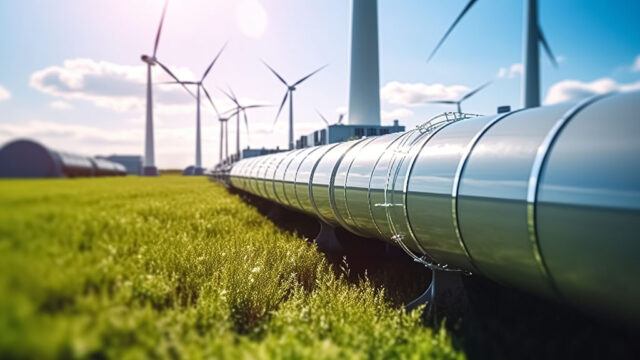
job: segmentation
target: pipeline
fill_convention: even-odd
[[[407,132],[278,153],[239,161],[229,171],[215,172],[214,176],[228,185],[312,216],[333,227],[341,227],[360,236],[379,239],[399,245],[414,258],[437,269],[455,269],[483,276],[505,285],[522,289],[539,295],[624,319],[636,324],[640,323],[640,100],[640,92],[596,96],[575,104],[561,104],[481,117],[443,117]]]

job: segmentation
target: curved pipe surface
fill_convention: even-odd
[[[403,248],[436,263],[480,274],[501,283],[552,298],[615,315],[640,323],[640,234],[640,92],[593,97],[576,105],[562,104],[446,123],[438,127],[422,127],[406,132],[246,159],[236,163],[228,174],[219,176],[232,186],[316,217],[332,226],[340,226],[356,234],[400,244]]]

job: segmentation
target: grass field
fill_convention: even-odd
[[[435,332],[423,325],[417,312],[408,315],[390,304],[382,292],[366,280],[353,284],[334,272],[316,249],[300,237],[279,229],[238,197],[206,179],[165,176],[158,178],[110,178],[104,179],[0,181],[0,358],[94,358],[130,359],[139,358],[358,358],[464,358],[464,354],[452,348],[450,337],[443,329]]]

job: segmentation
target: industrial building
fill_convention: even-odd
[[[23,178],[81,177],[100,176],[122,176],[127,174],[126,168],[121,164],[108,160],[53,150],[35,141],[26,139],[18,139],[5,144],[0,150],[0,177]]]
[[[142,156],[136,155],[111,155],[109,156],[96,156],[100,159],[104,159],[121,164],[126,168],[127,174],[136,175],[142,175],[143,160]]]
[[[370,124],[360,124],[354,125],[334,124],[322,129],[317,130],[310,134],[300,137],[296,142],[297,149],[343,142],[348,140],[359,139],[364,137],[384,135],[393,133],[404,132],[406,127],[399,125],[399,120],[394,120],[393,125],[389,126]]]

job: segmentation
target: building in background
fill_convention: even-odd
[[[141,175],[143,166],[143,160],[142,156],[136,155],[112,155],[108,156],[97,156],[97,158],[105,159],[114,162],[121,164],[125,167],[128,174],[137,175]]]
[[[19,139],[6,143],[0,150],[0,177],[21,178],[80,177],[103,176],[122,176],[127,174],[125,167],[119,163],[102,158],[94,158],[82,155],[53,150],[35,141],[27,139]]]
[[[398,120],[394,120],[393,125],[389,126],[379,125],[354,125],[334,124],[322,129],[317,130],[310,134],[300,137],[296,142],[297,149],[321,145],[336,143],[354,139],[372,136],[377,136],[406,131],[405,127],[400,125]]]

